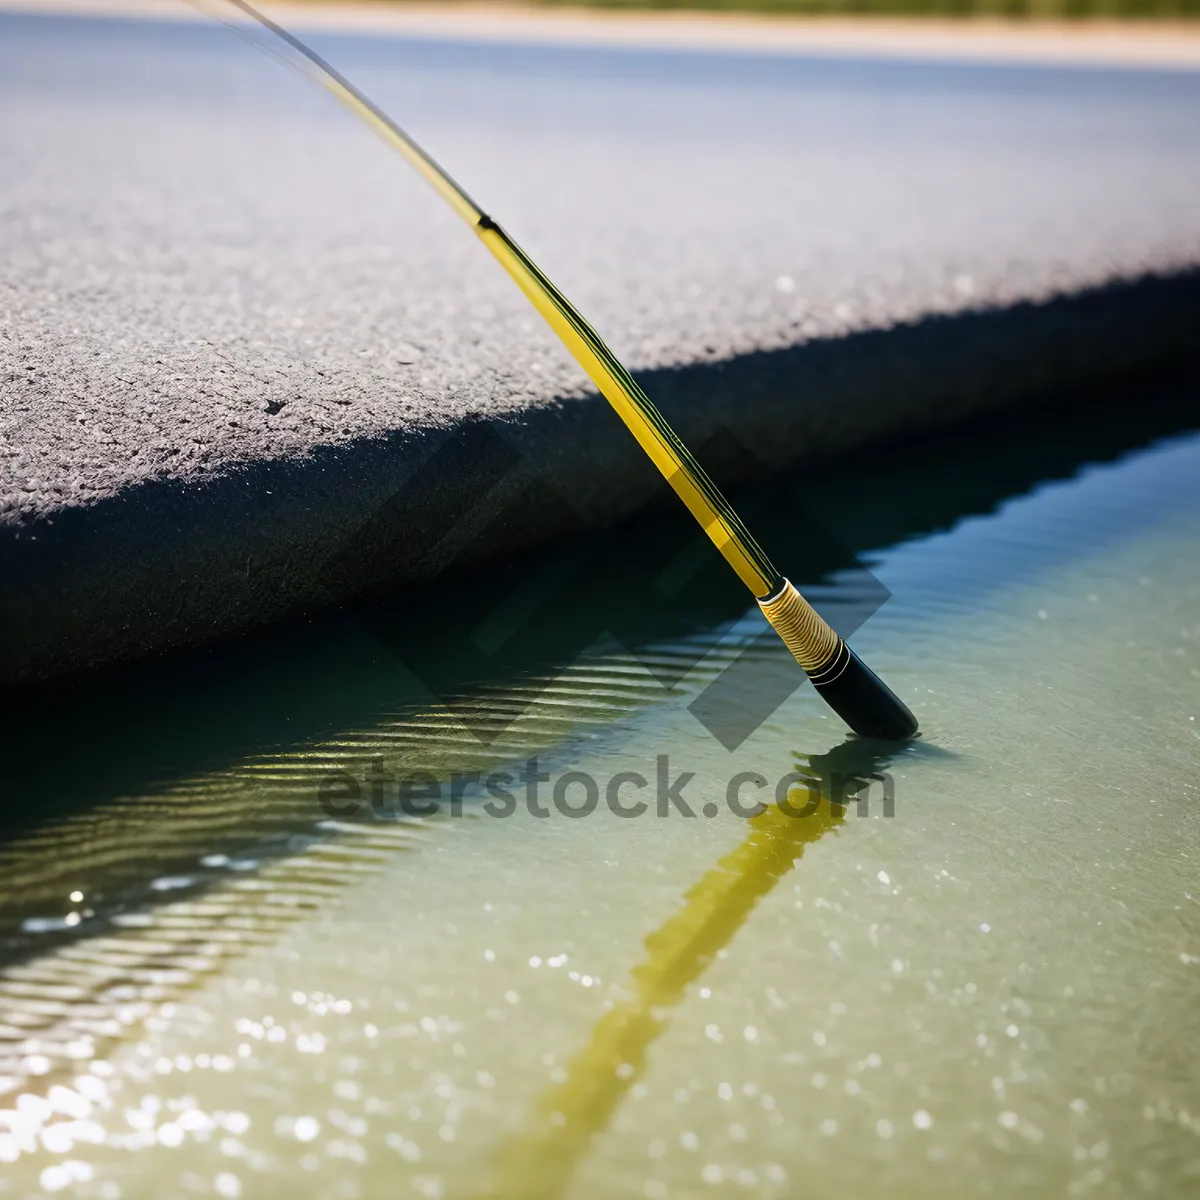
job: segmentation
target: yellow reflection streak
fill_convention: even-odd
[[[830,800],[847,798],[839,781],[853,779],[862,784],[891,757],[877,742],[846,741],[828,754],[811,756],[802,772],[805,785],[790,789],[786,810],[774,804],[749,821],[750,833],[740,845],[720,859],[685,895],[681,909],[645,939],[646,958],[631,972],[632,996],[610,1008],[596,1024],[588,1044],[569,1062],[565,1081],[546,1090],[536,1104],[525,1130],[500,1148],[490,1177],[475,1195],[513,1200],[549,1200],[562,1194],[596,1134],[604,1129],[624,1095],[644,1071],[648,1049],[667,1024],[667,1013],[748,918],[754,907],[796,863],[807,845],[844,823],[846,808]]]

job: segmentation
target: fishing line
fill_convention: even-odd
[[[283,61],[328,93],[404,157],[473,230],[569,350],[749,590],[767,618],[821,694],[855,732],[870,737],[897,739],[913,736],[918,726],[911,713],[777,570],[713,482],[637,383],[580,313],[515,242],[450,175],[389,116],[306,44],[245,0],[223,0],[272,36],[272,42],[232,21],[216,17],[262,50]],[[214,15],[202,0],[187,0],[200,11]]]

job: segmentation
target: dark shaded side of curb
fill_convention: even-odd
[[[201,482],[149,481],[106,499],[0,534],[0,685],[19,684],[217,636],[330,605],[365,592],[403,586],[627,517],[657,491],[654,472],[605,402],[595,395],[455,429],[413,428],[338,448],[315,448],[305,456],[240,465]],[[857,446],[905,437],[1032,399],[1051,406],[1059,394],[1153,369],[1200,351],[1200,269],[1109,285],[1070,296],[941,318],[702,365],[644,373],[641,384],[710,469],[734,480],[745,450],[772,469],[849,454]],[[738,443],[723,462],[721,432],[728,430]]]

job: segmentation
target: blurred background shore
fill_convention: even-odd
[[[593,44],[841,54],[865,54],[963,60],[1077,62],[1099,64],[1192,65],[1200,61],[1200,0],[553,0],[516,4],[486,0],[289,0],[268,6],[291,26],[556,44]],[[202,14],[183,0],[0,0],[0,11],[54,12],[201,20]]]

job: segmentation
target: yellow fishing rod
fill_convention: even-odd
[[[386,114],[303,42],[244,0],[226,1],[275,37],[289,53],[289,62],[331,95],[398,152],[468,224],[566,346],[758,602],[759,607],[825,700],[860,736],[901,740],[916,734],[917,721],[895,694],[869,669],[772,564],[726,500],[644,392],[583,317],[528,256],[443,169]]]

